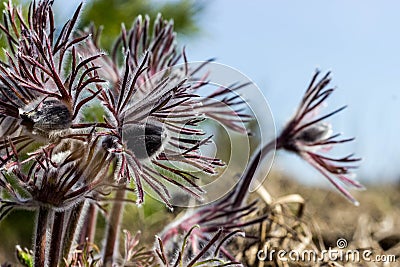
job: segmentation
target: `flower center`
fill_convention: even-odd
[[[124,137],[126,141],[127,148],[131,150],[135,155],[139,159],[144,159],[149,158],[156,154],[161,148],[166,138],[166,133],[162,126],[159,126],[152,123],[146,122],[148,123],[129,126],[125,132]]]

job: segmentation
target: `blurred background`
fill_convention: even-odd
[[[127,1],[121,0],[93,0],[85,2],[84,11],[80,19],[80,27],[86,27],[91,20],[97,25],[104,25],[103,40],[104,47],[109,47],[117,34],[123,21],[128,29],[137,14],[148,14],[153,18],[160,11],[166,19],[174,18],[180,44],[185,46],[189,61],[200,61],[215,57],[218,62],[233,67],[249,77],[262,91],[270,106],[278,132],[294,112],[315,70],[332,71],[333,75],[332,85],[338,88],[328,102],[326,113],[345,104],[349,107],[331,120],[335,131],[343,133],[344,137],[357,137],[356,141],[338,149],[337,154],[355,153],[363,159],[357,172],[358,180],[365,184],[369,191],[354,193],[361,203],[361,208],[355,208],[334,192],[328,181],[300,159],[287,153],[280,153],[276,156],[271,174],[264,186],[275,194],[301,193],[305,199],[311,201],[310,214],[320,217],[321,224],[328,228],[337,223],[337,231],[354,223],[354,215],[366,210],[378,220],[391,212],[396,213],[400,210],[400,144],[399,140],[400,126],[400,79],[400,45],[399,22],[400,2],[394,1],[328,1],[235,1],[225,0],[203,1],[177,0],[172,1],[146,0]],[[156,227],[162,219],[158,214],[160,204],[150,199],[145,209],[127,211],[131,215],[145,220],[138,220],[130,227],[138,229]],[[81,1],[73,0],[65,1],[55,0],[56,17],[60,26],[69,18]],[[31,240],[26,237],[31,226],[25,224],[19,233],[9,233],[9,238],[29,247]],[[0,234],[18,217],[28,222],[32,215],[26,212],[10,216],[0,224]],[[326,211],[326,215],[317,215],[323,206],[339,203],[337,209]],[[8,253],[15,244],[13,240],[4,250]],[[248,99],[256,105],[257,99]],[[347,228],[345,233],[351,234],[351,229]]]

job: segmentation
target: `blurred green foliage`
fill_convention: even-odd
[[[1,239],[0,246],[0,265],[6,261],[12,262],[15,260],[15,256],[16,245],[20,245],[23,249],[24,247],[31,248],[31,245],[33,233],[33,228],[35,217],[34,212],[25,210],[15,210],[3,219],[0,223],[0,235]]]
[[[82,29],[89,25],[92,21],[95,26],[104,26],[101,42],[102,47],[107,50],[110,49],[115,39],[120,34],[122,22],[129,28],[135,20],[138,15],[149,15],[153,20],[160,12],[163,16],[163,18],[168,20],[173,19],[175,31],[186,36],[193,36],[199,33],[200,29],[198,23],[198,19],[203,12],[205,6],[198,1],[190,0],[162,1],[150,0],[88,0],[85,5],[81,14],[78,27]],[[0,58],[5,59],[4,48],[6,46],[6,40],[4,35],[1,31],[0,36]],[[27,10],[29,1],[12,0],[14,4],[23,3],[24,10]],[[0,11],[3,13],[5,0],[0,5]]]
[[[104,122],[104,118],[106,115],[104,108],[98,103],[94,103],[96,104],[93,104],[84,108],[83,111],[84,122]]]
[[[124,23],[128,29],[138,15],[149,15],[151,19],[154,19],[158,13],[162,13],[164,19],[173,19],[174,23],[175,31],[188,36],[192,36],[200,31],[197,22],[198,17],[203,12],[204,6],[193,0],[161,1],[147,0],[136,0],[132,1],[126,0],[92,0],[87,3],[83,12],[80,18],[79,28],[83,28],[89,25],[92,21],[95,26],[104,26],[101,42],[102,47],[106,49],[110,49],[115,39],[119,34],[121,30],[121,24]]]
[[[0,59],[5,59],[5,54],[6,56],[4,49],[5,48],[7,44],[7,40],[5,34],[0,29]],[[2,15],[5,9],[5,4],[9,1],[2,0],[0,6],[0,11]],[[13,3],[18,4],[21,2],[17,0],[13,0]],[[4,22],[3,17],[1,20],[2,25]]]

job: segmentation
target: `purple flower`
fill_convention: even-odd
[[[257,212],[257,201],[254,201],[249,204],[244,204],[239,207],[233,207],[233,198],[234,194],[231,193],[222,199],[210,205],[193,210],[188,212],[181,218],[168,225],[160,235],[160,239],[168,249],[172,249],[175,243],[179,241],[179,237],[190,232],[192,233],[187,237],[190,242],[190,248],[193,253],[198,253],[205,243],[209,242],[213,234],[214,234],[220,231],[224,233],[228,236],[234,236],[240,232],[243,236],[244,234],[243,229],[261,222],[267,219],[269,215],[265,215],[247,220],[247,216],[248,216]],[[226,247],[220,247],[220,251],[223,256],[234,262],[235,258]],[[200,226],[196,229],[192,229],[194,225]]]
[[[342,107],[332,112],[322,116],[318,116],[318,111],[324,104],[326,100],[334,90],[333,88],[326,89],[330,81],[329,72],[321,79],[317,81],[319,73],[317,70],[293,118],[289,121],[277,140],[277,149],[281,148],[295,153],[305,160],[315,168],[325,177],[348,199],[357,206],[359,204],[343,186],[344,185],[359,189],[363,189],[362,185],[351,178],[352,174],[351,169],[355,168],[354,163],[361,159],[353,157],[353,154],[338,158],[334,158],[323,154],[330,150],[335,145],[349,142],[354,140],[354,138],[343,139],[339,139],[340,134],[332,134],[331,125],[323,121],[346,108]]]
[[[55,211],[63,211],[68,210],[86,200],[101,200],[101,196],[108,193],[113,183],[113,177],[109,170],[112,164],[112,160],[106,152],[101,148],[101,144],[96,140],[90,141],[89,135],[87,147],[82,141],[79,145],[75,142],[75,148],[67,152],[52,153],[47,150],[42,150],[42,153],[35,153],[34,158],[30,161],[25,163],[18,158],[17,153],[14,153],[15,157],[14,165],[6,170],[2,169],[0,180],[0,189],[3,190],[5,198],[0,198],[0,218],[4,217],[12,208],[38,209],[39,207],[50,208]],[[10,146],[14,147],[12,143]]]
[[[239,229],[228,233],[222,229],[218,229],[215,233],[205,240],[198,240],[196,232],[202,230],[198,225],[194,225],[184,235],[181,240],[174,241],[172,251],[165,249],[170,249],[168,244],[165,244],[160,237],[157,237],[155,252],[158,257],[161,264],[166,267],[171,266],[243,266],[242,264],[236,261],[232,255],[229,255],[228,260],[224,259],[227,258],[226,251],[223,246],[227,241],[235,236],[243,234]]]
[[[86,58],[76,52],[76,48],[89,36],[73,37],[73,31],[81,6],[77,10],[72,19],[65,24],[57,38],[55,36],[54,16],[51,9],[52,1],[42,1],[30,5],[28,19],[24,18],[21,9],[13,6],[10,1],[6,6],[3,23],[0,27],[8,41],[8,49],[6,53],[6,60],[0,63],[0,120],[1,136],[4,140],[0,147],[1,152],[9,146],[8,137],[19,151],[27,152],[27,148],[31,148],[33,144],[54,147],[59,144],[63,136],[73,133],[72,129],[80,124],[82,107],[95,98],[100,92],[95,85],[104,82],[94,73],[98,67],[93,65],[93,61],[102,56],[102,53],[93,54]]]
[[[184,51],[177,48],[172,22],[163,20],[159,15],[155,21],[153,30],[149,29],[150,19],[139,17],[128,32],[124,27],[110,56],[103,55],[97,44],[98,35],[93,27],[88,32],[76,34],[74,29],[81,7],[80,5],[71,20],[66,23],[57,37],[51,5],[53,1],[41,1],[30,6],[28,20],[23,19],[22,11],[11,4],[7,5],[3,23],[0,27],[7,38],[9,49],[6,61],[0,65],[0,132],[1,136],[0,151],[4,152],[0,165],[6,169],[35,160],[38,155],[72,151],[75,142],[83,141],[89,135],[99,142],[107,159],[113,161],[112,167],[116,184],[127,183],[133,180],[138,197],[137,203],[143,203],[145,187],[154,193],[170,207],[171,194],[167,187],[171,184],[200,199],[203,191],[196,183],[198,173],[216,174],[224,164],[220,159],[200,154],[200,148],[210,142],[211,136],[206,135],[201,124],[206,118],[212,118],[239,132],[247,133],[242,123],[251,119],[242,109],[244,102],[233,92],[246,85],[234,85],[229,88],[222,87],[202,98],[198,90],[207,85],[207,76],[196,77],[198,71],[206,66],[208,62],[195,68],[188,63]],[[100,104],[105,114],[103,120],[88,123],[82,111],[89,104]],[[28,153],[29,157],[21,162],[12,161],[22,153]]]
[[[178,52],[172,22],[164,20],[158,15],[151,35],[149,28],[149,17],[139,17],[129,31],[123,30],[115,45],[110,57],[97,58],[95,63],[104,66],[102,71],[98,70],[98,75],[110,82],[107,87],[101,85],[101,92],[97,98],[106,109],[106,115],[99,131],[100,135],[104,136],[103,147],[108,151],[115,154],[117,161],[115,175],[117,182],[134,180],[139,203],[143,203],[145,187],[152,191],[171,208],[169,185],[173,185],[200,199],[203,191],[195,182],[197,173],[217,174],[218,168],[224,166],[223,162],[216,158],[200,154],[200,148],[208,143],[213,136],[206,136],[201,124],[206,118],[212,118],[232,129],[242,133],[248,133],[242,124],[251,118],[242,110],[244,102],[233,92],[246,85],[234,85],[229,88],[223,87],[219,88],[207,96],[201,97],[198,90],[207,85],[207,77],[195,77],[200,68],[206,68],[207,62],[195,68],[188,64],[184,50]],[[81,54],[99,53],[97,33],[93,27],[89,30],[94,38],[88,40],[88,45],[81,47]],[[123,62],[118,61],[122,53]]]

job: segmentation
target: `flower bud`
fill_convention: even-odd
[[[41,102],[35,107],[31,109],[20,110],[20,116],[23,121],[22,124],[26,126],[29,130],[33,131],[46,132],[57,130],[63,130],[69,128],[71,124],[72,120],[72,116],[70,110],[62,103],[58,100],[46,100]]]
[[[331,124],[325,123],[317,123],[305,128],[296,135],[295,139],[301,142],[306,143],[314,143],[325,139],[329,137],[332,133],[332,129]]]
[[[124,134],[127,141],[127,146],[135,155],[139,160],[145,159],[151,157],[157,153],[161,148],[163,144],[166,139],[166,133],[162,126],[147,122],[148,123],[130,126],[127,128]]]

